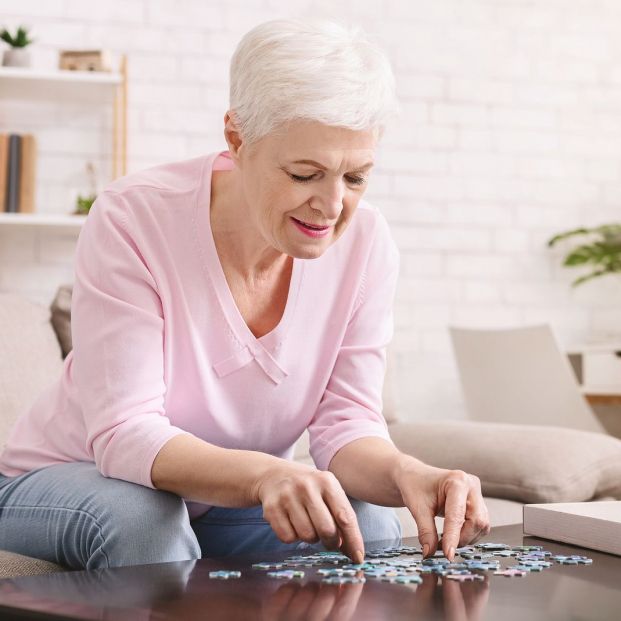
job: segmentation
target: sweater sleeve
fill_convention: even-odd
[[[163,311],[155,280],[133,235],[128,232],[127,200],[120,194],[104,190],[97,198],[80,233],[75,255],[75,280],[72,299],[73,376],[83,413],[87,447],[98,469],[104,476],[126,480],[152,488],[151,467],[158,452],[169,439],[185,431],[171,425],[164,411],[165,384],[163,351],[164,335]]]
[[[382,412],[382,391],[386,367],[386,350],[393,334],[393,305],[399,268],[399,252],[391,236],[385,219],[378,214],[376,230],[362,281],[357,303],[350,319],[332,372],[322,399],[309,426],[310,452],[318,469],[323,470],[328,469],[331,459],[340,448],[359,437],[378,436],[392,443]]]

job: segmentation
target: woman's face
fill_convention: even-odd
[[[245,149],[243,143],[234,158],[239,171],[244,199],[254,226],[269,245],[290,256],[307,259],[317,258],[343,234],[366,188],[373,163],[377,134],[372,130],[356,131],[308,121],[299,121],[290,125],[288,131],[267,136]]]

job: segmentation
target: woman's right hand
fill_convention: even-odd
[[[364,544],[355,513],[339,481],[331,472],[318,470],[313,467],[284,460],[269,469],[255,483],[255,496],[263,507],[263,515],[281,541],[291,543],[300,540],[309,543],[321,541],[327,550],[339,550],[357,563],[362,563],[364,559]]]

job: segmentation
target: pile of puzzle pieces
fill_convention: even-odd
[[[422,575],[435,574],[443,578],[463,582],[484,580],[485,573],[507,577],[523,577],[530,573],[543,571],[557,565],[590,565],[593,561],[588,557],[575,555],[569,556],[555,555],[539,546],[511,546],[501,543],[488,543],[457,548],[456,553],[462,560],[451,562],[439,550],[434,556],[423,559],[422,551],[418,548],[408,546],[392,547],[367,552],[364,563],[351,565],[351,559],[337,552],[324,552],[303,556],[291,556],[281,562],[262,562],[251,565],[254,570],[264,570],[270,578],[290,580],[305,577],[305,571],[299,568],[313,568],[322,582],[330,584],[350,584],[363,583],[369,578],[397,584],[417,584],[422,582]],[[241,572],[221,570],[209,573],[210,578],[222,579],[241,578]],[[501,567],[501,559],[505,560],[505,566]]]

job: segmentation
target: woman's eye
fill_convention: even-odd
[[[313,179],[314,175],[308,176],[303,176],[292,174],[290,174],[291,178],[296,182],[305,183],[309,182]],[[367,180],[363,177],[346,177],[348,182],[354,185],[363,185]]]
[[[305,177],[306,176],[301,176],[293,174],[290,174],[291,178],[298,182],[304,183],[309,181],[313,179],[313,175]]]

